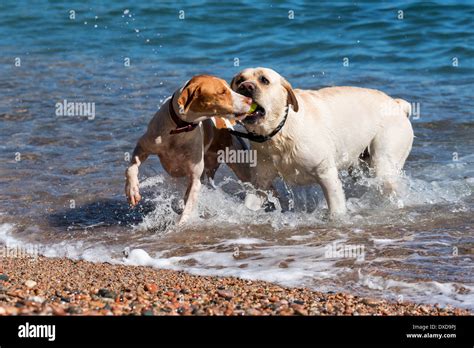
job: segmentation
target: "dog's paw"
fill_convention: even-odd
[[[253,211],[257,211],[261,209],[265,201],[264,198],[256,194],[252,193],[247,193],[246,197],[245,198],[245,205],[248,209]]]
[[[141,196],[139,192],[139,187],[138,182],[133,182],[127,181],[125,189],[125,191],[129,204],[133,206],[136,206],[139,202],[141,200]]]
[[[328,215],[328,219],[330,222],[337,223],[341,223],[348,222],[349,217],[345,208],[342,208],[336,211],[330,211]]]

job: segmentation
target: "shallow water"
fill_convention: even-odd
[[[449,304],[474,309],[473,232],[474,143],[473,138],[474,6],[431,3],[421,5],[389,4],[356,5],[339,3],[325,6],[296,1],[291,5],[244,1],[241,5],[215,2],[188,2],[180,6],[168,1],[157,5],[85,5],[80,2],[65,5],[39,2],[25,8],[10,0],[0,4],[0,86],[2,93],[0,100],[0,174],[0,241],[12,246],[38,246],[44,255],[80,258],[96,261],[122,262],[185,270],[199,274],[232,275],[330,291],[351,291],[358,294]],[[203,187],[198,210],[189,225],[181,229],[173,227],[184,183],[166,176],[156,158],[151,158],[141,168],[144,202],[138,209],[129,210],[123,192],[126,151],[130,153],[154,112],[168,95],[195,73],[214,73],[229,80],[237,71],[250,66],[272,66],[298,88],[316,88],[329,85],[354,85],[375,88],[420,105],[420,116],[412,119],[416,137],[413,150],[406,164],[405,191],[396,201],[380,196],[375,180],[361,176],[356,181],[343,174],[350,214],[345,222],[327,222],[325,202],[319,187],[289,188],[278,182],[282,211],[252,212],[243,205],[244,188],[225,167],[218,173],[217,188]],[[55,103],[65,100],[96,103],[96,118],[55,116]],[[357,255],[330,253],[341,246],[357,246]],[[294,10],[296,19],[288,20],[288,10]],[[69,19],[69,10],[76,10],[76,20]],[[404,20],[397,19],[399,9],[404,10]],[[349,57],[349,67],[343,67],[343,57]],[[180,9],[185,11],[185,20],[178,19]],[[124,58],[130,58],[131,67],[124,67]],[[131,254],[127,260],[122,255],[125,248]],[[15,58],[21,58],[21,66],[15,67]],[[458,58],[458,66],[453,66],[453,57]],[[239,58],[240,66],[234,66],[235,58]],[[143,249],[146,255],[132,250]]]

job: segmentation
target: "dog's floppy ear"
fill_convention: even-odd
[[[180,94],[178,98],[177,103],[179,108],[179,112],[182,114],[187,113],[192,103],[197,97],[199,95],[200,85],[192,81],[189,81],[181,90]]]
[[[240,75],[240,73],[239,73],[235,75],[231,81],[230,84],[229,84],[232,90],[235,90],[236,90],[238,86],[235,86],[235,89],[234,88],[234,84],[235,84],[237,79]]]
[[[286,79],[282,78],[282,85],[287,91],[288,96],[287,103],[292,105],[295,112],[298,112],[299,108],[298,102],[291,85],[290,84]]]

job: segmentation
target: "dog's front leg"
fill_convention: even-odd
[[[194,210],[198,200],[201,183],[200,179],[204,168],[204,162],[202,159],[201,162],[193,168],[191,173],[189,177],[189,182],[187,190],[184,199],[184,203],[185,203],[183,212],[178,221],[178,225],[182,225],[189,219],[191,215]]]
[[[273,185],[273,181],[276,176],[276,172],[270,159],[263,157],[256,168],[256,170],[251,171],[252,177],[251,182],[254,186],[256,190],[255,192],[247,192],[245,199],[245,205],[248,209],[256,211],[261,209],[265,204],[268,198],[267,191],[270,190],[273,194],[274,197],[278,197],[278,193]]]
[[[326,200],[328,204],[330,216],[331,219],[339,217],[346,213],[346,208],[345,195],[343,190],[342,183],[339,178],[337,169],[334,165],[330,167],[318,172],[318,180],[323,190]]]
[[[127,197],[129,203],[133,206],[137,205],[140,200],[141,200],[141,196],[139,192],[139,188],[138,169],[141,163],[146,160],[149,155],[149,153],[144,150],[142,146],[138,143],[135,148],[132,157],[130,164],[125,173],[126,180],[125,189],[125,193]]]

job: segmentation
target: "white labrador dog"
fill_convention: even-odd
[[[385,192],[396,192],[398,178],[411,149],[414,135],[411,124],[408,117],[411,111],[410,104],[402,99],[394,99],[382,92],[371,89],[352,87],[333,87],[316,90],[293,90],[290,84],[274,70],[263,68],[250,68],[242,71],[234,77],[231,83],[232,89],[252,99],[258,106],[255,112],[247,116],[242,122],[250,134],[261,142],[252,142],[252,147],[257,150],[257,167],[252,180],[257,187],[266,190],[271,188],[273,180],[279,175],[289,184],[304,185],[316,183],[321,185],[332,217],[346,213],[345,195],[338,175],[338,171],[358,164],[359,158],[366,150],[370,156],[368,162],[382,182]]]

